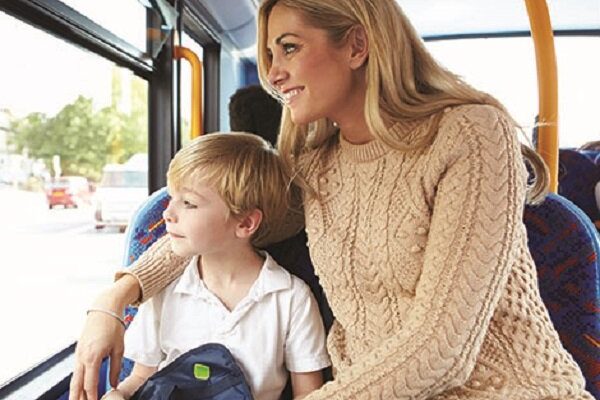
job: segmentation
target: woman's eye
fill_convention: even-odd
[[[296,51],[297,49],[297,45],[295,44],[289,43],[286,43],[282,44],[283,51],[285,55],[288,55]]]

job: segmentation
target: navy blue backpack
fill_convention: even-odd
[[[253,400],[251,391],[240,368],[236,363],[230,352],[225,346],[215,343],[209,343],[184,353],[171,363],[151,376],[142,387],[138,389],[131,399],[136,400],[198,400],[202,399],[219,400]]]

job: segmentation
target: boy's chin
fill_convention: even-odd
[[[174,254],[180,257],[190,257],[194,255],[193,253],[188,250],[184,249],[180,246],[177,245],[172,242],[171,243],[171,249]]]

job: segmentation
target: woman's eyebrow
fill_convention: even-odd
[[[284,38],[288,36],[293,36],[298,38],[300,37],[296,34],[288,32],[281,34],[280,36],[275,39],[275,44],[279,45]]]

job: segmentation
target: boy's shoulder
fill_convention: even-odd
[[[292,274],[279,264],[277,262],[268,252],[264,251],[262,253],[265,257],[265,263],[261,272],[263,281],[263,285],[270,292],[285,294],[294,294],[298,296],[304,296],[311,291],[310,290],[309,286],[300,278]]]

